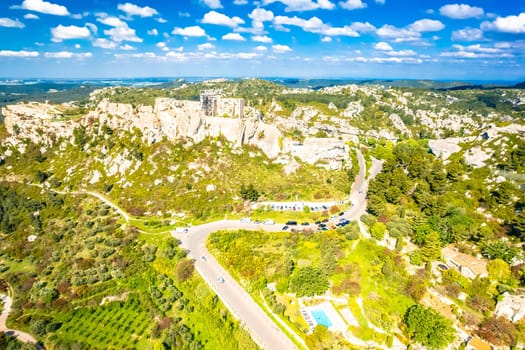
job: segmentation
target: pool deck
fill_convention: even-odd
[[[332,331],[340,332],[344,334],[347,329],[347,325],[335,309],[333,305],[328,301],[322,303],[314,306],[306,307],[301,307],[301,313],[308,324],[311,330],[313,330],[317,324],[312,314],[312,311],[319,310],[323,311],[331,323],[332,324],[328,329]]]

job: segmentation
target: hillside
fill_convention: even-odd
[[[267,307],[311,349],[372,345],[380,348],[417,343],[438,348],[463,346],[472,335],[503,348],[525,342],[524,322],[510,322],[499,301],[524,294],[525,280],[524,232],[525,182],[525,91],[515,88],[436,90],[434,82],[417,82],[426,88],[392,86],[386,83],[325,85],[327,81],[287,81],[287,85],[258,79],[214,80],[191,83],[181,80],[152,87],[105,86],[94,90],[82,98],[62,103],[29,101],[3,106],[4,123],[0,127],[0,239],[2,243],[0,278],[12,286],[16,304],[8,325],[32,333],[49,348],[81,346],[92,348],[144,348],[151,346],[202,348],[256,348],[246,332],[234,321],[207,284],[194,270],[194,265],[169,232],[226,219],[255,218],[283,224],[290,220],[304,225],[290,225],[294,232],[224,231],[212,233],[206,247],[259,304]],[[346,328],[339,330],[311,326],[302,310],[315,310],[322,305],[340,316]],[[368,183],[351,188],[359,168],[357,159],[362,152],[368,173],[375,158],[382,160],[382,171]],[[343,225],[344,216],[355,203],[348,201],[350,190],[364,197],[367,189],[367,214]],[[411,317],[439,320],[442,338],[429,340],[417,335],[419,329]],[[450,262],[458,256],[476,265],[470,275]],[[107,206],[100,198],[115,204]]]

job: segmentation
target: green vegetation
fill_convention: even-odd
[[[167,235],[139,234],[136,228],[119,224],[119,218],[112,208],[91,197],[58,194],[31,186],[0,182],[1,203],[0,220],[0,239],[2,243],[0,279],[7,282],[13,288],[14,304],[8,322],[10,327],[30,332],[48,348],[146,348],[150,347],[206,349],[225,348],[256,349],[255,345],[248,335],[230,315],[214,294],[200,278],[193,273],[193,261],[184,258],[186,253],[179,249],[174,239]],[[30,235],[36,235],[35,242],[27,242]]]
[[[405,315],[404,320],[407,328],[407,332],[410,338],[428,348],[433,349],[442,349],[448,346],[455,338],[455,331],[452,327],[451,322],[435,311],[424,307],[420,305],[414,305],[408,309]]]
[[[407,288],[410,281],[399,255],[382,247],[369,240],[347,240],[345,236],[347,232],[326,231],[321,233],[290,233],[286,232],[272,233],[240,230],[235,232],[225,231],[212,233],[207,243],[211,251],[219,260],[252,294],[256,300],[259,295],[259,290],[263,290],[270,305],[275,311],[283,316],[285,321],[300,332],[304,330],[304,321],[301,315],[292,305],[297,303],[295,298],[289,301],[286,292],[296,293],[297,297],[323,294],[330,287],[332,293],[340,297],[348,296],[350,308],[361,326],[352,328],[352,332],[362,339],[385,343],[387,336],[382,333],[376,333],[370,324],[380,327],[390,334],[394,334],[408,307],[415,304]],[[270,297],[265,288],[268,283],[275,283],[277,291]],[[324,347],[336,340],[333,336],[326,336]],[[363,312],[357,302],[357,298],[362,299]]]
[[[309,266],[305,266],[305,267],[298,270],[292,275],[290,282],[290,288],[292,292],[296,293],[298,297],[305,296],[311,296],[323,294],[327,290],[329,286],[328,279],[324,272],[317,268]]]
[[[75,131],[75,145],[68,144],[63,152],[48,151],[44,156],[36,149],[34,156],[20,155],[8,158],[4,166],[0,166],[0,174],[9,167],[18,174],[38,182],[47,181],[59,188],[74,188],[85,186],[91,190],[104,193],[132,215],[141,216],[145,213],[158,213],[162,216],[172,216],[167,212],[176,213],[184,212],[190,219],[204,220],[217,217],[223,217],[225,213],[239,213],[245,210],[244,203],[238,198],[240,193],[244,193],[243,198],[265,200],[319,200],[344,198],[351,185],[344,170],[330,171],[303,163],[294,175],[283,176],[283,165],[273,163],[257,149],[246,146],[241,153],[231,149],[223,139],[209,139],[190,147],[163,141],[150,145],[140,143],[138,129],[133,133],[122,132],[119,138],[107,138],[105,133],[78,127]],[[96,170],[104,175],[103,164],[93,158],[92,154],[102,154],[102,149],[110,150],[107,158],[116,162],[119,158],[131,162],[128,175],[122,176],[119,172],[102,177],[95,184],[88,183]],[[215,191],[206,191],[207,185],[215,185]],[[84,151],[85,146],[92,150],[88,153]],[[42,162],[35,161],[43,157]]]

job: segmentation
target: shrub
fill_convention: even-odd
[[[194,264],[193,260],[187,259],[183,259],[177,264],[176,271],[176,276],[178,281],[182,282],[188,279],[192,276],[194,269]]]
[[[292,291],[296,293],[299,297],[304,296],[310,296],[323,294],[327,290],[329,286],[329,282],[327,276],[318,268],[310,266],[305,267],[297,270],[292,276],[290,283],[290,287]]]

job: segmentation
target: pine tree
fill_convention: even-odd
[[[436,260],[441,257],[441,243],[439,238],[439,234],[435,231],[431,231],[425,235],[423,247],[421,249],[421,254],[423,255],[424,261],[428,262]]]

